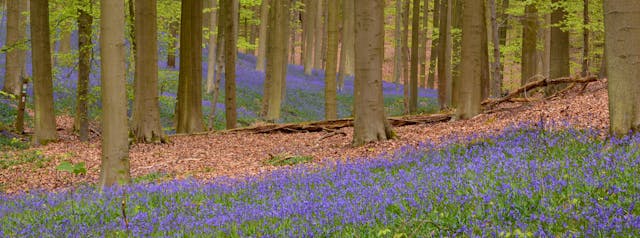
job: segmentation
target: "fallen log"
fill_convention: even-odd
[[[224,133],[235,132],[267,133],[273,133],[277,132],[286,133],[319,132],[325,131],[328,132],[334,132],[339,129],[353,126],[353,121],[352,117],[347,119],[343,119],[322,121],[301,123],[277,124],[268,124],[250,127],[240,128],[224,131]],[[397,117],[392,117],[388,118],[390,125],[396,127],[411,125],[436,123],[450,120],[453,116],[450,114],[434,114],[430,115],[421,115]]]
[[[540,87],[544,87],[550,85],[561,84],[565,83],[580,84],[586,84],[597,81],[599,79],[595,76],[591,76],[583,78],[565,77],[553,79],[546,78],[531,82],[511,92],[507,95],[503,97],[495,99],[488,99],[480,103],[486,108],[490,108],[497,105],[501,103],[513,101],[530,101],[528,100],[523,100],[513,99],[520,95],[524,92],[532,90]]]

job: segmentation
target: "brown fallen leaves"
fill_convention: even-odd
[[[464,137],[479,133],[498,133],[511,126],[529,122],[567,122],[577,127],[604,130],[608,127],[608,117],[606,83],[596,82],[591,84],[583,91],[576,89],[569,92],[561,97],[524,104],[520,103],[504,103],[491,113],[479,115],[469,120],[403,126],[394,128],[399,138],[393,140],[374,143],[355,148],[351,146],[352,128],[340,128],[333,132],[315,132],[290,134],[278,133],[263,134],[246,132],[224,133],[216,133],[201,135],[171,137],[171,144],[138,144],[131,147],[130,153],[132,177],[137,177],[153,174],[168,174],[170,178],[187,178],[208,179],[224,176],[238,178],[257,175],[285,167],[275,167],[265,162],[273,155],[284,154],[295,156],[310,156],[314,158],[313,163],[317,165],[336,160],[345,161],[354,158],[371,158],[385,152],[392,152],[405,145],[417,145],[422,142],[437,144],[453,136]],[[11,193],[36,189],[55,190],[73,187],[83,183],[92,184],[98,180],[100,164],[100,140],[94,135],[88,143],[80,142],[72,132],[73,118],[61,117],[57,119],[60,141],[34,149],[42,151],[50,160],[41,167],[28,163],[0,170],[0,187],[4,192]],[[58,171],[55,167],[64,159],[73,163],[86,162],[87,174],[78,176],[65,172]],[[328,137],[328,133],[335,133]]]

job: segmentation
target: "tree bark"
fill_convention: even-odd
[[[589,53],[590,55],[590,44],[589,46],[590,39],[589,41],[590,35],[589,26],[590,22],[589,11],[589,0],[584,0],[583,9],[583,50],[582,73],[583,78],[589,74],[590,60]]]
[[[267,39],[267,31],[269,11],[269,0],[262,0],[260,20],[260,29],[258,47],[258,54],[256,66],[256,70],[263,72],[265,71],[266,63]]]
[[[156,4],[156,0],[135,0],[135,35],[134,40],[142,44],[136,44],[135,83],[134,89],[135,93],[132,116],[133,120],[131,129],[135,141],[145,143],[158,143],[164,141],[164,135],[160,121],[159,97],[158,86],[158,60],[157,29],[156,19],[157,15]]]
[[[604,1],[605,48],[607,57],[607,73],[609,77],[608,86],[609,102],[610,124],[610,133],[617,136],[625,135],[632,131],[638,131],[640,127],[640,86],[640,67],[638,67],[638,60],[640,57],[640,32],[640,5],[634,0],[619,0],[615,1]]]
[[[491,35],[493,47],[493,61],[492,68],[493,76],[491,82],[491,88],[490,97],[497,98],[501,96],[502,84],[502,75],[501,71],[502,69],[501,65],[500,44],[499,38],[500,30],[497,19],[497,13],[495,0],[488,0],[488,4],[490,5],[491,17],[492,34]]]
[[[438,46],[439,49],[438,54],[438,99],[442,110],[450,107],[452,102],[452,87],[451,64],[451,41],[452,41],[450,32],[451,28],[451,7],[452,0],[443,0],[441,3],[440,13],[439,34],[440,36]]]
[[[402,30],[403,23],[402,2],[404,0],[396,0],[395,10],[396,10],[395,20],[394,43],[394,66],[393,81],[395,84],[397,91],[399,88],[399,86],[402,75],[402,64],[403,54],[402,47],[403,43]]]
[[[419,60],[419,84],[418,82],[419,87],[427,88],[427,84],[426,79],[427,81],[427,49],[429,45],[428,24],[429,0],[423,0],[423,15],[421,19],[422,21],[422,25],[420,29],[419,38],[420,39],[419,54],[420,59]]]
[[[428,77],[427,80],[427,87],[432,89],[435,88],[436,76],[436,68],[438,60],[440,49],[439,42],[442,34],[438,34],[438,38],[432,37],[430,57]],[[441,3],[442,0],[434,0],[434,4],[433,17],[432,22],[434,35],[441,28],[439,23],[440,19],[440,15]]]
[[[169,34],[173,35],[173,40],[169,42],[169,45],[167,51],[167,67],[171,68],[175,68],[176,66],[176,58],[175,53],[177,46],[178,48],[178,42],[177,44],[179,37],[178,32],[178,28],[177,23],[173,22],[169,24]]]
[[[201,52],[202,38],[202,0],[183,0],[182,5],[180,31],[180,55],[179,80],[176,108],[176,115],[177,119],[176,132],[190,134],[204,131],[204,125],[202,109],[202,56]]]
[[[337,85],[336,80],[338,45],[338,27],[339,7],[339,0],[329,0],[328,2],[327,39],[327,56],[325,80],[325,119],[329,120],[337,118]]]
[[[100,37],[102,104],[102,140],[101,171],[98,185],[103,188],[118,184],[130,183],[129,147],[128,138],[127,111],[125,53],[124,47],[125,37],[124,33],[125,21],[124,1],[103,0],[100,2],[101,10]]]
[[[208,18],[209,29],[208,50],[207,64],[206,93],[211,94],[215,86],[215,82],[216,52],[217,45],[216,44],[216,37],[214,33],[217,26],[217,0],[208,1],[211,9],[212,9],[209,17]]]
[[[222,0],[221,9],[221,15],[224,22],[224,29],[220,29],[224,31],[225,48],[224,52],[225,56],[225,105],[226,127],[228,130],[236,127],[237,120],[236,101],[236,65],[237,51],[236,47],[238,28],[238,0]]]
[[[483,28],[486,29],[484,22],[484,1],[464,1],[462,16],[464,22],[462,31],[461,64],[461,77],[458,107],[455,113],[459,119],[469,119],[482,112],[480,104],[482,99],[481,94],[481,78],[477,76],[481,75],[482,67],[483,49],[482,42],[477,39],[482,38],[487,38]]]
[[[420,0],[413,0],[412,32],[411,35],[412,40],[411,47],[411,52],[410,81],[408,85],[405,85],[405,87],[409,87],[409,113],[413,114],[417,112],[418,96],[418,80],[419,76],[418,72],[419,60],[419,56],[422,54],[419,52],[420,38]]]
[[[411,7],[411,0],[404,0],[403,5],[402,21],[403,25],[402,40],[402,73],[403,95],[403,106],[404,114],[409,114],[409,92],[410,84],[409,86],[410,74],[410,61],[411,53],[409,49],[409,22],[410,18],[409,18]]]
[[[375,141],[384,140],[392,138],[394,134],[386,118],[385,114],[382,91],[382,66],[384,58],[384,0],[355,0],[355,22],[357,26],[355,34],[355,42],[363,42],[356,45],[355,53],[356,69],[354,91],[354,126],[353,145],[358,146]]]
[[[9,49],[6,54],[4,82],[3,91],[16,96],[20,94],[22,85],[21,78],[22,74],[26,59],[26,53],[22,46],[25,43],[26,25],[27,18],[22,15],[22,12],[27,11],[27,1],[21,0],[11,0],[7,2],[7,9],[6,36],[5,47]],[[50,39],[48,35],[46,39]]]
[[[523,18],[523,32],[522,49],[521,72],[521,85],[524,85],[529,82],[536,79],[532,78],[537,74],[537,37],[539,25],[538,22],[538,12],[537,8],[534,4],[530,4],[525,7],[525,14]]]
[[[550,51],[551,53],[549,78],[556,78],[569,76],[570,72],[569,40],[569,33],[562,30],[560,25],[567,14],[565,10],[561,5],[556,5],[556,6],[551,14],[551,38]],[[546,88],[545,92],[548,96],[553,94],[564,87],[564,85],[554,85]],[[560,0],[553,0],[552,3],[556,4],[560,3]]]
[[[314,55],[313,64],[315,69],[323,69],[322,59],[324,51],[323,50],[324,35],[323,30],[326,24],[324,22],[324,9],[325,3],[324,5],[325,0],[316,0],[317,5],[316,9],[315,24],[315,31],[314,29],[315,36]]]
[[[42,145],[57,139],[53,95],[52,76],[51,53],[50,40],[48,0],[35,0],[30,3],[30,20],[32,39],[32,58],[34,85],[34,94],[35,114],[34,127],[35,133],[33,137],[34,144]]]
[[[340,53],[340,72],[337,85],[340,92],[344,87],[344,83],[345,77],[354,75],[355,42],[354,39],[355,30],[354,5],[354,0],[342,0],[343,4],[343,18],[342,41],[342,47]]]
[[[88,125],[89,118],[88,107],[89,80],[91,68],[92,50],[92,44],[91,39],[93,18],[87,10],[82,8],[78,8],[78,31],[79,35],[78,42],[78,46],[79,52],[77,98],[77,104],[75,121],[75,127],[79,134],[80,141],[88,141],[89,138]],[[91,4],[90,0],[85,2]]]
[[[282,84],[286,81],[287,66],[289,27],[289,14],[290,2],[287,0],[272,0],[272,6],[269,11],[269,26],[267,40],[268,44],[267,55],[267,64],[266,81],[270,82],[268,89],[268,105],[266,119],[270,121],[276,121],[280,119],[280,115],[283,90]]]
[[[305,9],[304,20],[303,24],[305,25],[304,40],[303,58],[304,64],[304,74],[308,76],[311,75],[314,64],[314,53],[315,39],[314,35],[316,23],[315,24],[317,14],[316,10],[317,6],[317,1],[321,0],[305,0]]]

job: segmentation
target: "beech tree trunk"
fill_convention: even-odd
[[[438,34],[438,38],[432,37],[430,57],[429,68],[427,79],[427,87],[432,89],[435,88],[437,64],[440,53],[439,39],[442,37],[442,34]],[[441,0],[434,0],[434,4],[433,17],[432,22],[434,35],[440,28],[440,23],[439,25],[440,18]]]
[[[314,31],[315,35],[314,38],[315,38],[313,66],[316,69],[323,69],[322,59],[324,53],[323,49],[324,35],[324,28],[326,24],[324,22],[324,8],[325,4],[323,3],[327,0],[316,0],[317,8],[316,6],[315,27]]]
[[[403,54],[402,47],[403,43],[402,30],[403,23],[402,10],[402,0],[396,0],[395,11],[396,9],[395,21],[394,40],[394,66],[393,81],[395,84],[397,91],[399,88],[399,86],[402,75],[402,66]]]
[[[632,131],[638,131],[640,127],[640,86],[640,67],[638,67],[638,60],[640,57],[640,32],[640,6],[636,0],[620,0],[614,1],[610,0],[604,2],[605,47],[607,58],[608,89],[609,98],[610,130],[611,134],[618,136],[625,135]]]
[[[482,69],[483,48],[482,43],[484,42],[477,40],[480,38],[486,38],[486,34],[483,30],[486,26],[482,23],[485,21],[484,16],[484,1],[464,1],[462,16],[464,23],[462,27],[461,68],[460,86],[458,106],[456,112],[459,119],[468,119],[473,117],[481,112],[481,80],[480,76]]]
[[[269,12],[269,0],[262,0],[261,10],[260,17],[260,29],[258,47],[258,53],[256,66],[256,70],[263,72],[265,71],[266,63],[267,39],[267,31]]]
[[[500,30],[497,19],[496,0],[488,0],[490,10],[492,33],[491,35],[493,47],[493,59],[492,70],[493,76],[491,82],[490,97],[497,98],[501,96],[502,84],[501,62],[500,47],[499,32]]]
[[[207,52],[208,50],[207,65],[206,91],[209,95],[213,92],[215,81],[215,73],[216,51],[217,47],[216,42],[216,37],[214,33],[217,26],[217,0],[208,1],[211,9],[211,13],[209,15],[207,23],[209,24],[209,30],[210,32],[208,42],[208,47]]]
[[[313,65],[314,59],[315,36],[314,32],[318,29],[315,29],[316,23],[315,24],[317,12],[317,1],[321,0],[305,0],[305,7],[304,20],[303,24],[305,25],[304,40],[305,41],[303,50],[304,72],[305,75],[311,75],[314,64]]]
[[[524,85],[529,82],[536,79],[532,78],[537,74],[537,37],[539,25],[538,22],[538,12],[537,8],[534,4],[530,4],[525,7],[525,14],[523,20],[522,58],[521,61],[521,85]]]
[[[411,52],[410,81],[408,85],[405,85],[405,87],[409,87],[409,113],[413,114],[417,112],[418,96],[418,80],[419,76],[418,71],[419,61],[419,57],[422,53],[419,53],[420,37],[420,0],[413,0],[412,32],[411,35],[412,40],[411,47]]]
[[[342,34],[342,47],[340,53],[340,71],[337,85],[340,92],[344,87],[344,80],[346,76],[353,76],[354,74],[355,43],[354,39],[355,29],[354,4],[354,0],[342,0],[343,6],[343,23]]]
[[[392,138],[394,134],[386,118],[385,114],[382,90],[382,66],[384,58],[384,0],[355,0],[355,22],[357,26],[355,34],[355,42],[362,42],[356,45],[355,54],[356,71],[355,75],[354,96],[354,125],[353,146],[359,146],[370,142],[384,140]]]
[[[228,129],[232,129],[236,127],[237,120],[236,101],[236,78],[237,38],[236,38],[238,31],[238,0],[221,0],[221,19],[224,23],[224,27],[221,29],[224,33],[225,48],[224,52],[225,56],[225,105],[226,127]]]
[[[410,70],[410,61],[409,40],[409,18],[411,7],[411,0],[404,0],[403,5],[402,21],[403,25],[402,40],[402,73],[403,95],[403,106],[404,114],[409,114],[409,92],[410,84],[409,86]]]
[[[51,56],[49,18],[48,0],[35,0],[30,3],[30,19],[33,57],[32,58],[34,85],[35,123],[33,140],[35,144],[42,145],[57,139],[56,130],[56,125],[53,98],[52,73]]]
[[[570,76],[569,35],[569,33],[559,29],[563,26],[557,26],[562,22],[566,15],[566,10],[560,6],[555,8],[551,14],[551,38],[550,51],[551,55],[550,62],[550,67],[549,78],[555,78]],[[565,85],[553,85],[547,87],[545,91],[547,96],[552,95],[559,90],[563,89]],[[553,3],[559,3],[561,0],[552,0]]]
[[[337,119],[337,89],[336,80],[338,45],[338,26],[339,8],[330,7],[328,8],[327,35],[327,56],[325,80],[325,119],[328,120]],[[339,6],[339,0],[328,0],[328,6]]]
[[[90,64],[92,57],[92,43],[91,41],[93,17],[84,8],[78,8],[78,32],[79,36],[78,41],[78,47],[79,51],[78,60],[78,75],[77,98],[76,116],[74,121],[75,127],[79,134],[80,141],[88,141],[89,137],[88,127],[89,125],[88,101],[89,85],[89,79],[91,68]],[[86,1],[85,4],[92,4],[91,1]]]
[[[26,17],[22,16],[22,12],[27,11],[27,1],[23,0],[11,0],[7,2],[7,9],[6,36],[5,47],[9,49],[6,54],[4,84],[2,91],[15,95],[20,95],[22,84],[21,75],[25,66],[26,56],[25,50],[21,49],[21,45],[27,43],[25,42],[26,26]],[[48,35],[46,39],[50,39]]]
[[[280,115],[282,99],[283,89],[282,85],[286,80],[288,52],[289,22],[289,16],[290,0],[272,0],[272,6],[269,11],[269,26],[267,40],[268,44],[267,55],[267,66],[266,79],[270,84],[268,89],[268,103],[266,119],[270,121],[276,121],[280,119]]]
[[[421,19],[422,21],[422,25],[420,29],[419,38],[420,39],[419,54],[420,59],[419,60],[420,65],[419,74],[419,84],[418,82],[419,87],[427,88],[427,84],[426,79],[427,81],[427,49],[429,45],[428,26],[429,0],[423,0],[423,15]]]
[[[202,55],[201,51],[202,39],[202,21],[203,13],[202,9],[203,5],[201,0],[183,0],[182,5],[180,31],[180,55],[179,80],[176,108],[177,125],[176,126],[176,133],[185,133],[190,134],[204,131],[205,128],[203,119],[202,106]]]
[[[156,21],[157,13],[155,0],[135,0],[135,41],[139,42],[135,52],[136,56],[135,71],[135,83],[134,87],[135,93],[132,116],[132,133],[135,141],[145,143],[156,143],[164,141],[164,135],[160,121],[160,117],[158,83],[158,63],[157,26]]]
[[[169,34],[171,34],[172,35],[174,39],[173,40],[169,42],[169,45],[167,51],[167,67],[171,68],[175,68],[176,64],[176,61],[175,52],[178,46],[178,41],[179,37],[178,32],[178,24],[173,22],[169,24]]]
[[[450,32],[451,28],[451,7],[452,0],[443,0],[441,3],[439,33],[440,36],[438,45],[439,49],[438,54],[438,99],[442,110],[450,107],[452,102],[452,86],[451,63],[451,53],[452,49],[451,44],[452,41]]]
[[[100,187],[107,187],[117,184],[124,184],[130,182],[129,148],[128,139],[127,110],[125,52],[124,45],[125,39],[124,30],[125,26],[124,1],[102,0],[100,3],[101,11],[100,36],[102,113],[102,141],[101,170],[99,182]]]
[[[589,11],[589,0],[584,0],[583,9],[583,26],[584,24],[583,31],[583,51],[582,72],[582,76],[585,77],[589,75],[590,59],[589,55],[590,53],[590,48],[589,44],[590,40],[589,41],[590,35],[589,27],[590,22]]]

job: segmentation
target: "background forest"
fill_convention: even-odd
[[[640,96],[634,59],[640,54],[640,4],[631,0],[156,0],[0,0],[0,224],[0,237],[77,236],[207,236],[258,237],[342,236],[383,237],[485,236],[510,237],[571,236],[640,236],[640,184],[636,178],[640,171],[637,101]]]

